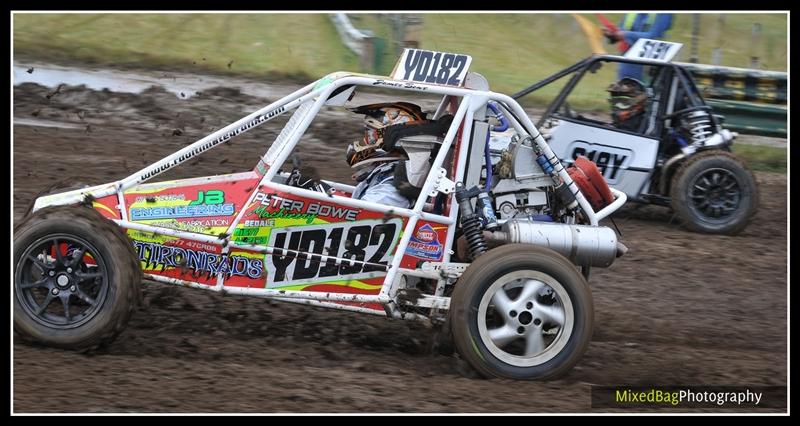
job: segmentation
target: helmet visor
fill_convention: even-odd
[[[625,110],[629,109],[637,104],[638,100],[637,98],[628,96],[612,96],[610,99],[610,103],[615,110]]]
[[[383,129],[376,129],[369,126],[365,126],[364,131],[364,138],[354,141],[352,144],[353,149],[357,152],[359,152],[370,149],[375,149],[379,147],[382,140],[383,133]]]

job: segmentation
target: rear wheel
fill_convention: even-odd
[[[578,361],[587,348],[592,333],[593,319],[592,300],[588,284],[574,266],[565,258],[552,250],[525,244],[508,244],[486,252],[470,265],[455,286],[451,303],[452,327],[455,345],[460,354],[483,376],[533,380],[544,380],[556,378],[568,372]]]
[[[141,279],[141,272],[131,242],[118,227],[91,209],[79,206],[45,208],[29,216],[14,230],[14,326],[19,336],[23,339],[50,346],[79,350],[93,349],[111,342],[124,328],[137,304]]]
[[[756,182],[752,174],[741,160],[727,151],[715,150],[701,153],[691,157],[678,169],[672,179],[671,191],[672,207],[687,229],[697,232],[727,234],[735,234],[744,229],[757,210],[758,204],[758,192]]]

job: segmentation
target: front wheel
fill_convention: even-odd
[[[720,150],[713,150],[697,154],[689,158],[673,176],[671,191],[672,207],[687,229],[697,232],[725,234],[735,234],[744,229],[757,210],[758,204],[758,192],[756,183],[752,174],[738,158],[729,152]]]
[[[551,250],[526,244],[509,244],[488,251],[471,264],[455,285],[451,302],[452,328],[455,345],[461,356],[484,376],[529,380],[549,380],[565,374],[576,364],[587,348],[592,333],[593,321],[592,299],[588,284],[575,267],[563,256]]]
[[[15,230],[14,241],[14,327],[21,339],[55,347],[77,350],[91,350],[111,342],[122,330],[127,323],[138,301],[141,272],[132,244],[122,230],[95,211],[81,206],[43,208],[27,217]]]

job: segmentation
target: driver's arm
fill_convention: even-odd
[[[654,39],[661,38],[671,26],[673,17],[672,14],[666,13],[668,14],[657,14],[651,27],[646,31],[631,31],[625,30],[621,31],[626,42],[631,46],[639,39],[642,38]]]
[[[376,184],[367,188],[363,195],[361,195],[359,199],[386,205],[404,208],[411,208],[411,201],[401,195],[400,195],[394,185],[394,177],[389,177]]]

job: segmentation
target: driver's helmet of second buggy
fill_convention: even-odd
[[[645,86],[641,81],[630,77],[625,77],[609,86],[607,90],[610,94],[609,101],[611,104],[611,112],[613,123],[617,128],[632,130],[638,130],[640,126],[644,114],[648,96]]]
[[[381,103],[365,105],[349,109],[353,112],[364,115],[364,135],[349,145],[346,154],[346,161],[353,168],[360,168],[373,163],[395,160],[406,159],[402,149],[396,147],[388,148],[384,143],[384,135],[388,128],[399,125],[413,125],[427,123],[426,115],[418,105],[404,102],[395,102],[391,103]]]

